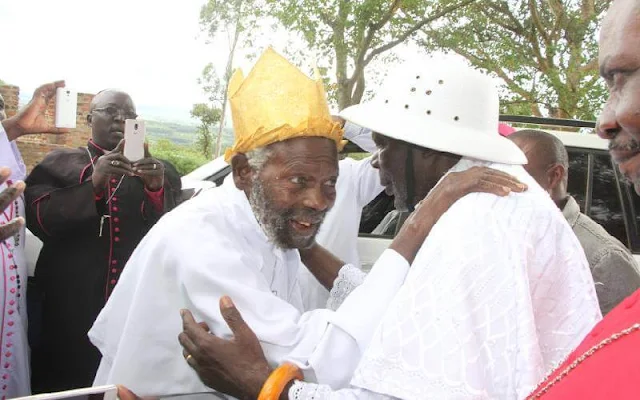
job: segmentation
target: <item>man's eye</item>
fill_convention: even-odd
[[[304,184],[306,182],[305,178],[301,177],[293,177],[292,179],[291,177],[291,182],[295,184],[300,185]]]
[[[327,186],[331,187],[335,187],[337,183],[337,179],[332,179],[328,181],[324,184]]]

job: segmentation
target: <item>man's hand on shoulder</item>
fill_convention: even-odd
[[[35,92],[30,102],[14,116],[3,121],[2,124],[9,140],[12,141],[23,135],[34,134],[61,134],[69,132],[69,129],[56,128],[55,126],[47,121],[45,113],[49,105],[56,93],[56,89],[65,86],[65,81],[58,81],[40,86]]]

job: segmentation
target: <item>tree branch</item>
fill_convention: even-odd
[[[402,43],[415,33],[421,29],[426,25],[450,13],[477,1],[478,0],[464,0],[456,5],[450,6],[434,14],[427,18],[425,18],[416,24],[396,39],[389,42],[371,51],[368,56],[364,59],[364,63],[363,67],[367,65],[377,56],[393,48]]]

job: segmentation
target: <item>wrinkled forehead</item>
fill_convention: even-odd
[[[320,172],[318,168],[322,168],[324,174],[337,174],[338,160],[338,153],[336,144],[333,140],[321,137],[302,137],[275,143],[269,146],[269,149],[272,153],[269,162],[273,166],[285,169],[293,169],[304,170],[307,172]]]
[[[601,68],[604,68],[608,62],[615,61],[619,58],[639,57],[640,53],[640,5],[634,0],[615,0],[609,10],[603,22],[600,34],[600,43],[599,61]]]
[[[129,110],[135,110],[135,106],[132,99],[128,94],[123,92],[109,90],[98,93],[93,99],[91,105],[91,109],[100,108],[111,106],[122,109]]]

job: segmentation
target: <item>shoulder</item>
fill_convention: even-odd
[[[63,149],[56,149],[47,154],[39,165],[49,165],[60,162],[72,162],[77,161],[88,162],[89,158],[88,154],[84,148],[70,149],[65,148]]]
[[[90,162],[89,156],[85,149],[56,149],[46,155],[44,159],[34,167],[27,180],[27,182],[40,179],[45,176],[51,176],[64,182],[69,179],[74,180],[78,179],[80,173]]]

